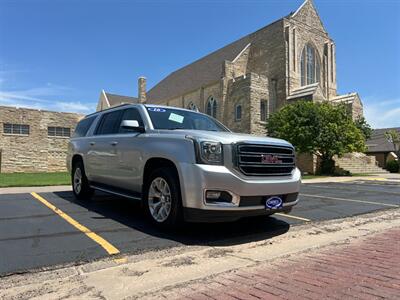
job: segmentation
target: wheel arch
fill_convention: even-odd
[[[143,186],[146,182],[146,180],[153,170],[164,167],[171,168],[174,172],[178,179],[179,186],[180,186],[180,182],[179,173],[175,163],[173,161],[166,158],[159,157],[155,157],[147,160],[144,167],[143,174]]]
[[[154,157],[149,159],[148,159],[145,164],[143,171],[142,186],[142,195],[144,195],[144,192],[147,178],[148,178],[153,170],[160,168],[168,168],[172,169],[177,178],[178,182],[177,181],[179,187],[180,197],[182,200],[182,187],[180,175],[177,167],[175,163],[171,160],[167,158],[159,157]]]
[[[71,172],[73,168],[73,167],[75,164],[76,163],[79,161],[81,161],[83,165],[84,161],[83,163],[83,157],[79,154],[74,154],[71,160]]]

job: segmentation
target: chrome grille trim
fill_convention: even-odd
[[[234,151],[233,156],[234,160],[234,164],[244,175],[251,176],[289,176],[295,168],[295,153],[293,148],[289,146],[280,146],[265,144],[261,144],[239,143],[234,146]],[[262,162],[264,156],[271,156],[275,159],[279,160],[279,162]]]

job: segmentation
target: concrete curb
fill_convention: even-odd
[[[70,185],[64,185],[62,186],[49,186],[29,187],[14,187],[0,188],[0,195],[9,194],[32,193],[31,192],[41,193],[52,192],[68,191],[72,191],[72,189]]]

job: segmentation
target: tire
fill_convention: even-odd
[[[171,168],[165,167],[167,168],[161,168],[154,170],[146,180],[146,182],[143,195],[144,207],[146,214],[152,223],[161,228],[175,228],[182,220],[182,206],[179,181],[178,174]]]
[[[71,175],[71,180],[73,193],[76,198],[80,200],[90,200],[90,199],[93,195],[94,191],[90,186],[87,178],[85,173],[84,166],[82,161],[78,161],[73,164]]]

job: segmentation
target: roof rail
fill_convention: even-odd
[[[139,103],[124,103],[111,107],[108,108],[100,111],[97,111],[93,113],[86,115],[85,118],[96,114],[101,113],[105,111],[106,111],[117,108],[124,106],[132,105],[136,105]]]

